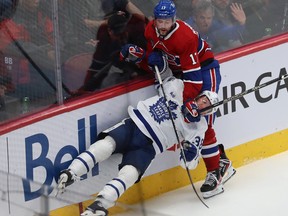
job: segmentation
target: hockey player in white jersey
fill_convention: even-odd
[[[203,115],[193,116],[193,113],[186,113],[184,117],[197,118],[197,122],[192,122],[188,123],[184,121],[183,110],[181,110],[183,103],[182,93],[184,85],[182,80],[170,76],[163,79],[163,86],[170,110],[170,114],[164,97],[160,87],[158,95],[139,102],[136,108],[128,107],[129,118],[125,119],[121,122],[99,134],[98,141],[91,145],[88,150],[82,153],[72,161],[68,169],[61,171],[58,183],[58,189],[63,192],[65,187],[75,182],[76,179],[85,174],[94,167],[94,165],[109,158],[113,153],[121,153],[123,156],[119,169],[118,176],[106,184],[98,194],[95,200],[80,216],[100,216],[108,215],[108,208],[114,206],[117,200],[127,189],[140,180],[142,176],[156,155],[161,153],[178,143],[177,138],[175,133],[177,133],[184,150],[185,157],[187,162],[185,165],[182,155],[179,156],[180,164],[183,168],[195,169],[198,165],[200,153],[205,132],[207,128],[207,123]],[[218,96],[215,92],[205,91],[196,98],[195,102],[200,110],[214,103],[218,102]],[[218,109],[214,108],[203,114],[211,114]],[[174,131],[170,115],[171,114],[176,127],[176,131]],[[219,182],[219,187],[222,187],[221,182]]]

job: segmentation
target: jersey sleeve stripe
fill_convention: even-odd
[[[202,81],[195,81],[187,80],[183,80],[183,82],[190,83],[198,84],[202,84],[204,82]]]
[[[201,37],[198,37],[198,50],[197,48],[198,52],[198,53],[202,53],[201,52],[204,48],[204,46],[205,48],[204,43]]]
[[[211,91],[217,92],[216,91],[216,84],[217,82],[216,77],[216,73],[215,68],[211,68],[213,69],[210,69],[211,84]]]
[[[76,157],[77,160],[81,161],[86,168],[87,172],[91,171],[90,170],[88,165],[87,162],[80,157]]]
[[[139,111],[140,110],[134,109],[133,110],[133,111],[138,118],[142,123],[151,136],[153,140],[154,140],[158,147],[161,153],[162,151],[163,153],[163,147],[160,141],[152,128],[142,115]],[[156,149],[155,150],[157,153]]]
[[[195,68],[187,70],[183,70],[183,73],[188,73],[198,71],[200,71],[201,67],[196,67],[198,68]]]

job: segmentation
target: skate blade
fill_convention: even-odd
[[[230,181],[231,177],[235,175],[236,171],[232,166],[230,167],[229,167],[225,174],[222,178],[222,183],[225,184],[229,179]]]
[[[82,216],[106,216],[107,214],[101,211],[97,211],[94,213],[88,210],[87,210],[80,215]]]
[[[59,181],[59,185],[58,183],[57,187],[54,188],[53,193],[56,198],[59,194],[63,194],[65,191],[65,182],[62,181],[64,181],[64,177],[62,177]]]
[[[222,184],[221,185],[217,185],[219,186],[217,187],[213,190],[212,191],[204,192],[202,194],[204,199],[208,199],[224,192],[224,188]]]

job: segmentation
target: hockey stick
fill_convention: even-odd
[[[244,96],[245,95],[258,90],[265,87],[269,85],[285,79],[288,77],[288,74],[286,74],[281,76],[280,76],[274,79],[260,85],[254,87],[243,92],[230,97],[231,98],[227,98],[212,105],[207,107],[200,110],[198,111],[201,113],[216,107],[220,106],[220,105],[228,103],[229,101],[233,101],[238,99]]]
[[[177,132],[174,120],[173,119],[172,114],[164,89],[163,84],[158,67],[156,65],[155,68],[156,73],[159,83],[160,87],[162,91],[163,95],[166,105],[169,115],[170,119],[172,123],[176,138],[177,138],[177,141],[180,147],[180,149],[184,162],[187,173],[192,187],[195,193],[199,199],[203,204],[205,206],[208,208],[210,207],[202,200],[197,192],[192,179],[191,175],[189,171],[189,169],[187,165],[187,161],[185,156],[183,147],[180,141],[180,139]]]

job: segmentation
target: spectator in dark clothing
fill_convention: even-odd
[[[96,50],[93,56],[93,60],[91,65],[87,72],[84,84],[80,89],[80,92],[87,91],[92,91],[122,82],[131,79],[135,76],[144,72],[133,63],[119,61],[119,52],[122,46],[128,43],[132,43],[142,47],[146,47],[146,42],[144,36],[146,21],[141,15],[135,14],[131,15],[122,11],[118,11],[109,18],[107,23],[103,23],[100,27],[97,34],[97,45]]]
[[[288,0],[280,0],[274,1],[268,0],[250,1],[246,0],[243,4],[244,11],[247,15],[246,27],[249,34],[245,38],[245,42],[251,42],[260,39],[268,37],[274,34],[281,33],[283,30],[283,21],[285,18],[285,10],[288,17]]]
[[[74,30],[77,34],[78,39],[84,43],[86,42],[90,43],[90,39],[94,39],[99,27],[104,23],[107,22],[108,17],[112,14],[117,11],[122,11],[127,12],[131,14],[138,14],[144,16],[144,15],[131,1],[127,0],[80,0],[82,1],[76,0],[62,0],[62,4],[65,5],[66,12],[68,13],[73,26]]]
[[[11,17],[14,11],[14,6],[15,4],[13,0],[1,0],[0,7],[0,22],[2,22],[2,21]]]

